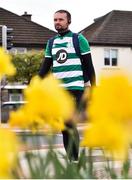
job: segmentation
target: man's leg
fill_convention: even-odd
[[[65,123],[66,128],[63,132],[62,130],[63,138],[63,143],[68,156],[69,160],[76,160],[74,161],[78,160],[79,148],[79,135],[76,125],[71,121],[73,120],[69,121]],[[78,110],[81,100],[83,93],[83,91],[73,90],[74,91],[70,91],[70,92],[73,96],[75,100],[76,104],[76,106],[77,110]]]
[[[63,132],[62,130],[63,138],[63,140],[64,146],[68,156],[69,160],[76,160],[74,161],[78,160],[79,146],[79,134],[77,130],[77,129],[74,124],[70,123],[66,123],[65,126],[66,124],[66,128]]]

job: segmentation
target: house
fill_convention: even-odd
[[[15,83],[17,84],[8,84],[2,87],[0,88],[2,88],[1,91],[2,89],[1,94],[1,100],[2,102],[9,101],[22,101],[24,100],[24,96],[23,92],[26,87],[27,89],[27,85],[23,84],[19,84]]]
[[[128,72],[132,72],[132,11],[126,11],[114,10],[101,17],[94,19],[94,23],[82,30],[81,32],[88,40],[90,44],[93,62],[95,69],[97,77],[97,83],[99,78],[100,73],[104,70],[109,71],[122,68]]]
[[[34,50],[43,50],[46,46],[48,39],[53,36],[57,33],[53,31],[36,23],[31,20],[31,14],[29,14],[26,12],[21,16],[20,16],[0,7],[0,25],[4,25],[8,27],[9,28],[13,28],[13,47],[11,50],[11,52],[16,53],[26,53],[27,51]],[[25,85],[9,85],[3,86],[3,83],[1,82],[1,86],[0,88],[3,90],[1,91],[2,101],[13,101],[15,100],[19,101],[23,100],[23,96],[22,92],[24,87],[25,89]],[[2,31],[0,31],[0,44],[2,44]]]
[[[0,25],[5,25],[9,28],[13,28],[13,47],[11,50],[16,53],[18,52],[21,53],[27,52],[29,50],[41,50],[46,47],[46,44],[48,39],[56,34],[57,33],[53,31],[36,23],[31,20],[31,14],[29,14],[26,12],[21,16],[20,16],[0,7]],[[0,37],[0,43],[1,41],[1,35]]]

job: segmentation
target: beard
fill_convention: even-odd
[[[68,29],[68,27],[63,28],[61,25],[55,25],[55,28],[58,33],[62,33],[67,31]]]

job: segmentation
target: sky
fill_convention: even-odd
[[[53,20],[53,16],[54,12],[60,9],[65,9],[69,11],[71,13],[72,17],[72,22],[70,26],[70,29],[75,32],[79,32],[80,31],[94,22],[94,18],[95,19],[104,15],[113,10],[121,10],[132,11],[132,0],[124,0],[126,1],[118,0],[0,0],[0,7],[1,7],[10,11],[18,15],[21,15],[25,13],[23,12],[27,12],[28,14],[32,14],[32,21],[33,21],[52,30],[56,30],[54,29]]]

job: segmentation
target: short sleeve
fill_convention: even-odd
[[[90,48],[88,40],[81,34],[79,34],[79,42],[81,54],[82,55],[90,53]]]
[[[51,52],[49,46],[49,42],[48,40],[46,47],[45,53],[45,57],[50,58],[52,57]]]

